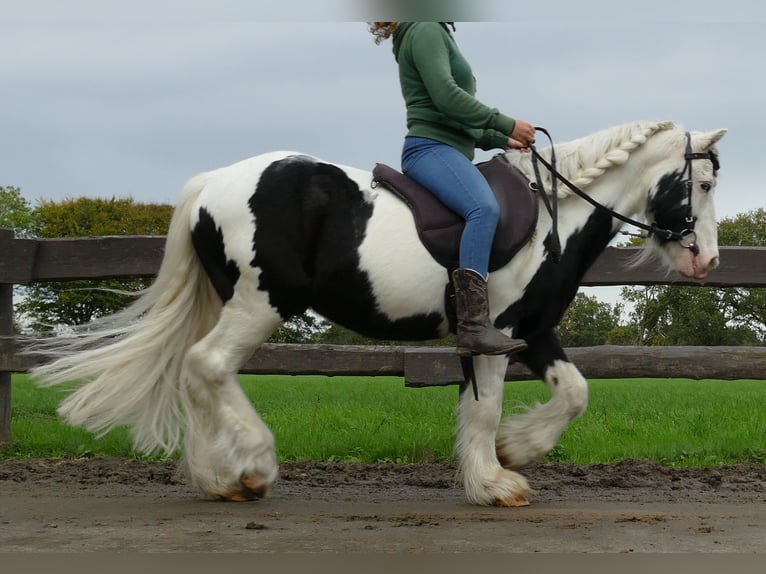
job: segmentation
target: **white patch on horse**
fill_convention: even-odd
[[[392,320],[407,318],[417,314],[444,313],[444,298],[445,288],[449,280],[446,269],[434,260],[420,241],[415,227],[412,213],[404,202],[385,189],[380,189],[373,203],[373,214],[368,223],[364,239],[359,248],[360,267],[369,277],[378,310]],[[445,335],[447,327],[445,322],[443,329]]]

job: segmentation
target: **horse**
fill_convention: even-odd
[[[420,241],[412,211],[388,188],[373,185],[371,173],[294,152],[271,152],[192,177],[183,188],[167,233],[163,259],[155,281],[126,308],[65,337],[53,336],[38,349],[49,357],[31,372],[41,386],[81,381],[57,409],[68,422],[101,434],[118,425],[129,425],[136,450],[147,453],[182,451],[181,464],[191,482],[206,498],[244,500],[267,496],[279,475],[274,436],[243,392],[236,377],[240,368],[283,322],[308,309],[362,334],[383,339],[421,340],[445,337],[451,328],[445,290],[450,281],[448,268],[436,261]],[[685,276],[703,280],[719,261],[713,193],[720,164],[716,144],[727,131],[688,132],[672,122],[641,121],[608,127],[582,138],[544,148],[538,154],[543,161],[557,155],[559,179],[580,190],[592,201],[584,201],[563,184],[556,192],[561,253],[549,249],[554,220],[548,211],[540,208],[535,230],[507,264],[489,273],[490,318],[499,329],[529,344],[513,358],[527,366],[552,392],[549,400],[501,420],[507,356],[473,356],[468,359],[475,378],[474,392],[465,384],[459,393],[455,447],[459,477],[468,500],[476,505],[525,506],[532,491],[520,469],[550,452],[569,423],[587,409],[588,382],[567,357],[554,331],[585,273],[622,227],[625,214],[642,218],[650,232],[644,251]],[[507,162],[531,180],[534,176],[533,154],[513,150],[501,153]],[[548,199],[554,174],[542,169],[540,202]]]

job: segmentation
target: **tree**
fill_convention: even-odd
[[[612,306],[608,303],[600,301],[579,291],[557,328],[559,338],[563,347],[571,347],[594,346],[607,344],[611,335],[620,325],[621,305]]]
[[[29,203],[23,196],[19,188],[11,186],[6,187],[0,186],[0,227],[12,229],[16,237],[29,237],[33,235],[34,229],[34,219],[32,207]],[[22,297],[25,289],[19,286],[14,286],[13,290],[16,297]],[[22,332],[20,327],[14,316],[13,323],[13,330],[17,333]]]
[[[161,204],[139,204],[130,199],[102,199],[81,198],[65,200],[61,202],[43,201],[33,211],[37,235],[41,237],[66,237],[112,235],[161,235],[166,234],[172,212],[172,206]],[[115,291],[134,292],[149,286],[151,279],[130,280],[80,281],[53,283],[33,283],[26,288],[25,297],[16,306],[16,312],[29,320],[35,330],[45,332],[55,325],[77,325],[86,323],[98,317],[110,314],[126,306],[132,299]]]
[[[23,197],[19,188],[11,186],[7,187],[0,186],[0,227],[13,229],[17,237],[27,237],[33,234],[34,230],[34,217],[32,207],[27,200]]]
[[[641,344],[657,345],[766,345],[766,289],[732,287],[726,288],[686,287],[672,286],[628,287],[622,289],[622,297],[633,304],[632,321],[636,326]],[[724,219],[719,224],[719,244],[733,246],[766,246],[766,210],[758,209],[747,213]]]
[[[267,341],[271,343],[310,343],[315,341],[315,339],[328,329],[331,325],[323,318],[310,311],[308,311],[303,314],[292,318],[280,327]]]
[[[750,331],[756,335],[761,344],[766,344],[766,288],[728,288],[723,290],[723,297],[724,303],[732,312],[732,326]],[[766,247],[766,209],[760,208],[732,218],[724,219],[719,226],[719,241],[720,245],[739,246],[755,246]]]
[[[749,328],[738,319],[736,309],[726,302],[732,295],[730,288],[717,288],[666,286],[653,286],[640,290],[633,288],[623,288],[623,297],[635,305],[632,318],[638,329],[640,343],[648,345],[757,345],[761,341],[757,332]]]

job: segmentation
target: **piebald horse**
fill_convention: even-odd
[[[209,497],[236,500],[265,496],[278,476],[274,437],[240,387],[237,371],[284,321],[310,308],[334,322],[375,338],[416,340],[445,337],[451,329],[445,294],[450,275],[422,245],[409,207],[387,188],[373,185],[371,173],[290,152],[263,154],[192,178],[185,185],[170,224],[162,264],[155,281],[128,308],[78,331],[77,336],[51,338],[41,349],[52,358],[32,372],[42,386],[78,381],[83,384],[63,401],[58,411],[68,422],[101,433],[121,424],[131,426],[135,447],[144,453],[181,451],[189,480]],[[504,378],[509,357],[473,356],[476,388],[462,387],[457,412],[456,456],[467,499],[478,505],[526,506],[531,487],[517,470],[550,451],[571,420],[583,413],[588,401],[587,381],[567,358],[553,331],[587,270],[623,226],[623,222],[560,186],[558,196],[559,258],[547,248],[553,220],[545,209],[540,209],[535,232],[509,262],[489,274],[490,318],[498,328],[528,342],[528,348],[514,357],[542,379],[552,392],[550,400],[501,421]],[[645,248],[684,276],[702,279],[718,264],[717,232],[713,195],[719,163],[715,144],[727,131],[687,132],[670,122],[635,122],[608,128],[576,140],[554,145],[560,175],[616,214],[640,217],[653,231]],[[504,159],[532,181],[534,177],[531,154],[509,150]],[[542,184],[550,193],[551,173],[542,168]],[[551,159],[551,147],[541,150],[540,157]],[[693,241],[681,240],[691,228]]]

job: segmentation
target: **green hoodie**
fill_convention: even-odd
[[[483,104],[475,98],[476,82],[469,64],[459,51],[454,40],[444,24],[436,22],[405,22],[398,25],[393,36],[393,51],[398,64],[401,87],[407,110],[408,135],[433,139],[455,147],[470,159],[474,158],[475,148],[487,150],[507,147],[507,140],[515,126],[515,120]]]

